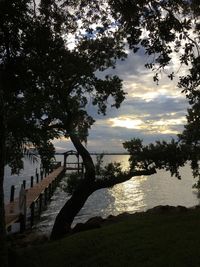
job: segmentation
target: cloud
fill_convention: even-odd
[[[65,152],[72,149],[74,150],[74,146],[72,144],[70,140],[64,137],[62,137],[58,139],[54,139],[53,142],[54,146],[56,150],[56,152]]]
[[[96,117],[96,122],[90,131],[88,146],[88,149],[92,151],[123,151],[122,144],[123,142],[132,138],[139,138],[143,139],[145,143],[153,142],[156,140],[168,140],[172,138],[176,138],[176,135],[181,132],[186,121],[185,117],[186,111],[187,103],[183,97],[174,97],[174,94],[166,94],[156,95],[148,101],[143,97],[135,97],[129,96],[119,110],[113,109],[106,116]]]
[[[176,134],[180,133],[179,126],[181,126],[186,122],[186,118],[184,117],[173,118],[174,114],[172,112],[172,118],[164,119],[161,117],[156,120],[154,120],[150,119],[150,115],[144,116],[143,118],[144,120],[132,118],[130,116],[126,116],[109,119],[108,122],[111,123],[111,127],[120,127],[130,129],[136,129],[140,130],[149,134],[157,133],[164,134]],[[175,126],[177,127],[175,129],[174,125]]]
[[[141,126],[143,122],[141,121],[143,120],[137,119],[133,119],[129,117],[124,117],[126,116],[122,117],[113,118],[109,120],[112,124],[112,127],[122,127],[130,129],[141,129]]]
[[[152,71],[148,70],[144,66],[148,59],[141,50],[138,54],[134,55],[130,53],[126,61],[118,61],[116,69],[110,69],[98,75],[103,77],[106,74],[117,75],[124,80],[123,85],[124,91],[128,93],[125,100],[119,109],[112,108],[108,105],[112,104],[108,102],[107,115],[105,116],[97,114],[96,108],[92,104],[91,100],[87,107],[89,113],[96,121],[89,133],[87,147],[89,151],[113,151],[118,152],[123,151],[122,143],[133,138],[139,138],[143,139],[145,143],[153,142],[156,140],[168,140],[173,137],[176,138],[177,133],[181,132],[186,121],[185,117],[188,105],[185,97],[177,86],[178,77],[174,81],[170,81],[167,76],[170,71],[174,71],[179,67],[177,58],[174,58],[174,63],[170,65],[161,78],[157,86],[153,81],[153,75]],[[56,148],[60,150],[74,149],[68,140],[55,141]]]

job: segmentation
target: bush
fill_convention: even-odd
[[[64,191],[71,195],[73,194],[73,193],[79,186],[83,180],[82,174],[80,174],[76,172],[72,173],[69,175],[69,179],[68,177],[66,188],[65,186]]]

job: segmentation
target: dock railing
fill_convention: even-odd
[[[22,232],[26,228],[27,222],[27,218],[30,214],[30,226],[32,227],[34,223],[35,217],[36,215],[40,215],[42,211],[46,206],[49,201],[61,178],[65,172],[65,167],[61,166],[61,162],[55,162],[51,172],[46,172],[40,169],[40,175],[36,169],[36,175],[31,177],[30,188],[26,188],[26,180],[23,181],[18,197],[15,197],[15,186],[13,185],[11,186],[10,199],[10,203],[5,205],[5,211],[6,227],[9,232],[13,224],[20,222],[20,231]]]

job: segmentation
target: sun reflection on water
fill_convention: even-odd
[[[148,178],[145,176],[141,176],[138,180],[133,178],[125,183],[116,185],[111,190],[110,188],[109,192],[113,197],[114,199],[114,203],[112,203],[112,212],[115,216],[116,215],[125,211],[129,212],[133,212],[140,211],[144,210],[146,206],[145,199],[144,195],[145,195],[141,185]]]
[[[135,212],[145,211],[150,208],[160,205],[175,205],[173,206],[181,205],[189,207],[199,204],[199,201],[192,186],[195,182],[191,175],[191,169],[187,166],[181,169],[182,177],[181,181],[171,177],[169,173],[165,171],[158,171],[155,175],[147,176],[135,177],[121,184],[113,186],[115,187],[98,190],[91,195],[75,219],[73,225],[80,222],[86,222],[90,217],[100,216],[104,218],[108,217],[110,215],[117,215],[124,212],[134,213]],[[37,231],[50,232],[57,214],[60,209],[69,197],[63,190],[62,187],[58,187],[47,210],[42,214],[43,220],[36,226]],[[128,156],[105,156],[105,164],[114,161],[122,163],[123,168],[128,168]],[[61,184],[61,185],[66,183],[67,179],[63,178]]]

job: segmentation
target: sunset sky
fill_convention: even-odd
[[[168,140],[173,137],[182,130],[186,120],[185,116],[188,105],[184,95],[179,92],[181,91],[177,86],[177,78],[173,81],[166,77],[170,72],[174,71],[177,76],[184,73],[184,69],[180,69],[176,55],[174,55],[173,60],[171,64],[162,75],[161,79],[158,86],[153,80],[153,72],[145,68],[144,65],[148,60],[148,58],[142,51],[134,55],[130,52],[126,61],[119,61],[115,70],[107,70],[107,74],[117,74],[123,81],[123,87],[125,92],[127,92],[126,99],[118,109],[108,107],[106,116],[98,115],[95,108],[89,102],[88,107],[89,114],[93,116],[96,121],[92,128],[89,132],[89,136],[87,146],[90,152],[124,152],[122,143],[127,140],[138,137],[143,139],[144,143],[154,142],[156,140]],[[73,148],[69,140],[62,138],[63,139],[53,141],[57,151],[62,152]]]

